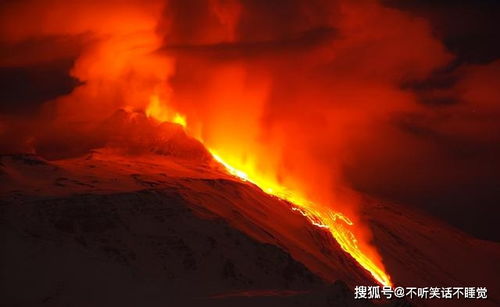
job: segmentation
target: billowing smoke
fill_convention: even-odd
[[[167,21],[159,28],[164,36],[164,45],[160,52],[176,59],[175,73],[170,80],[172,104],[200,127],[192,127],[200,132],[207,144],[233,159],[232,163],[251,165],[250,169],[271,174],[288,187],[304,190],[307,195],[319,202],[340,205],[352,202],[353,194],[346,192],[342,171],[345,163],[349,163],[353,149],[375,139],[382,141],[392,133],[394,122],[402,114],[424,112],[412,93],[403,88],[402,84],[426,78],[435,70],[446,65],[453,58],[432,34],[431,29],[425,20],[416,18],[397,10],[386,8],[374,1],[198,1],[198,3],[172,2],[165,9]],[[366,155],[385,148],[364,148]]]
[[[169,121],[180,115],[186,122],[186,130],[220,155],[229,163],[297,191],[317,202],[354,215],[358,195],[352,189],[398,182],[407,170],[419,172],[411,165],[398,165],[398,161],[409,161],[413,155],[423,157],[423,166],[442,157],[435,144],[447,140],[469,140],[486,144],[498,141],[499,88],[494,86],[500,75],[498,63],[463,67],[450,73],[443,72],[455,58],[434,35],[430,24],[424,19],[396,9],[386,7],[377,1],[325,0],[192,0],[150,1],[128,0],[101,1],[93,0],[20,0],[1,3],[0,22],[0,44],[4,53],[0,63],[4,72],[41,71],[42,77],[28,79],[38,85],[45,72],[62,67],[68,75],[47,74],[47,78],[57,77],[56,94],[45,92],[23,99],[37,106],[35,112],[13,112],[19,97],[3,97],[0,121],[1,151],[32,151],[49,158],[70,157],[107,144],[107,137],[94,132],[119,110],[152,114]],[[454,79],[452,83],[442,87],[429,85],[430,80],[439,79],[440,71],[444,79]],[[19,89],[9,89],[21,93],[30,90],[30,83]],[[106,134],[120,133],[107,128]],[[433,103],[446,105],[437,109]]]

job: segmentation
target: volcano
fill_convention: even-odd
[[[500,180],[500,58],[494,45],[500,7],[487,0],[461,7],[463,0],[434,4],[426,0],[189,0],[20,0],[0,2],[0,306],[424,306],[499,305],[500,248],[497,223]]]
[[[111,139],[102,139],[87,143],[107,146],[89,149],[70,158],[52,157],[48,160],[38,155],[23,153],[2,155],[0,160],[1,198],[2,271],[0,285],[4,303],[11,306],[108,306],[112,305],[129,306],[256,306],[372,306],[369,300],[354,300],[353,289],[358,285],[377,285],[377,280],[338,244],[330,232],[316,225],[290,202],[267,193],[253,183],[237,177],[210,155],[203,145],[187,135],[179,124],[164,124],[159,127],[144,115],[118,111],[105,125],[95,128],[120,127]],[[487,306],[497,304],[500,246],[495,243],[477,240],[428,216],[388,202],[365,197],[361,213],[374,234],[373,240],[395,285],[427,286],[472,285],[486,286],[491,293],[488,301],[480,301]],[[381,302],[392,306],[446,304],[441,301],[394,300]],[[133,130],[140,130],[142,138],[133,139]],[[107,135],[93,131],[91,135]]]

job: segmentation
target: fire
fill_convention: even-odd
[[[172,112],[163,104],[158,95],[152,95],[150,99],[150,103],[145,112],[147,116],[156,120],[160,122],[172,122],[181,125],[182,127],[186,127],[186,117],[176,112]]]
[[[328,230],[345,252],[349,254],[381,284],[385,286],[392,286],[390,278],[381,267],[377,265],[362,251],[354,234],[347,228],[354,225],[354,224],[348,217],[341,213],[330,210],[319,211],[313,208],[319,207],[312,202],[276,183],[258,177],[250,176],[245,172],[225,162],[214,150],[210,150],[214,158],[225,167],[229,173],[245,181],[253,183],[269,194],[289,202],[293,204],[292,210],[296,211],[303,215],[315,226]]]
[[[383,1],[281,1],[277,11],[275,1],[201,1],[188,5],[183,1],[138,1],[73,1],[51,0],[49,5],[38,1],[11,1],[2,12],[0,36],[13,55],[1,60],[9,67],[50,67],[59,72],[59,62],[75,59],[69,75],[80,83],[70,93],[48,98],[37,120],[10,121],[0,127],[11,151],[34,151],[55,157],[70,156],[113,138],[114,128],[100,135],[102,125],[119,109],[143,110],[148,117],[159,122],[172,122],[184,127],[186,133],[203,143],[227,172],[242,180],[256,185],[269,194],[293,204],[292,211],[305,216],[312,224],[330,233],[349,254],[381,284],[392,284],[378,252],[369,242],[369,232],[354,210],[349,188],[352,183],[365,183],[378,189],[378,171],[365,172],[366,166],[387,170],[394,179],[391,158],[412,159],[433,149],[407,128],[423,121],[431,130],[456,129],[455,124],[435,126],[433,112],[422,105],[410,88],[402,87],[401,83],[422,81],[454,60],[424,19],[384,6]],[[429,146],[415,148],[414,154],[406,155],[406,146]]]
[[[390,277],[384,270],[381,265],[376,264],[374,260],[362,249],[356,236],[349,228],[354,226],[354,222],[342,213],[317,205],[303,196],[300,192],[291,190],[268,177],[264,176],[254,169],[250,163],[240,165],[237,167],[228,162],[229,158],[223,157],[215,149],[207,148],[215,160],[221,164],[226,170],[230,174],[242,180],[256,185],[268,194],[288,202],[292,204],[292,210],[298,212],[307,218],[310,223],[331,233],[343,250],[349,254],[365,269],[369,272],[378,283],[385,286],[392,286]],[[160,101],[157,96],[153,95],[149,106],[146,111],[147,115],[159,121],[170,121],[185,127],[187,126],[186,117],[176,113],[171,117],[172,114],[163,109]],[[200,142],[205,143],[202,139],[198,138]]]
[[[177,113],[174,115],[173,122],[180,125],[184,127],[186,127],[186,117],[178,113]]]

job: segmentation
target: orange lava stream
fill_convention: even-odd
[[[292,204],[292,210],[298,212],[304,216],[314,225],[322,229],[329,231],[344,251],[351,255],[361,266],[369,272],[378,283],[385,286],[392,286],[390,278],[381,267],[376,264],[366,253],[361,250],[356,237],[348,228],[354,225],[352,221],[342,213],[334,211],[330,209],[318,206],[313,203],[296,191],[292,191],[281,185],[277,182],[259,174],[253,171],[250,166],[244,167],[247,172],[235,167],[229,163],[214,150],[207,147],[207,148],[215,160],[225,167],[228,173],[244,181],[251,182],[268,194],[283,200],[287,201]],[[167,121],[176,123],[182,126],[187,133],[186,117],[178,113],[172,112],[164,108],[160,103],[157,96],[152,96],[149,107],[146,111],[147,116],[161,122]],[[197,138],[200,142],[205,143],[199,138]]]
[[[276,183],[258,177],[250,176],[246,173],[228,164],[214,150],[208,149],[214,158],[223,165],[229,173],[245,181],[251,182],[261,188],[264,192],[289,202],[293,205],[292,210],[296,211],[303,215],[315,226],[328,230],[336,240],[344,251],[348,253],[365,269],[369,272],[378,283],[385,286],[392,286],[390,278],[383,269],[376,265],[360,248],[357,240],[355,236],[347,227],[355,225],[350,219],[341,213],[326,209],[319,211],[313,208],[318,208],[312,202],[285,188]]]

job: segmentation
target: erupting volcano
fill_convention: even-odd
[[[377,286],[388,291],[397,287],[488,287],[488,298],[475,303],[498,305],[500,246],[495,242],[479,240],[432,216],[446,217],[446,203],[431,209],[421,205],[451,189],[469,188],[484,179],[491,187],[498,183],[499,105],[500,62],[496,59],[473,63],[447,44],[445,23],[437,23],[435,15],[386,0],[275,0],[125,0],[103,1],[22,0],[0,3],[0,79],[2,86],[0,117],[0,217],[2,238],[9,251],[1,254],[0,286],[7,305],[135,306],[197,305],[230,306],[370,306],[376,303],[353,295],[358,286]],[[375,301],[379,304],[443,305],[443,301],[405,299]],[[465,299],[448,302],[452,306],[472,302]]]
[[[277,182],[273,182],[272,178],[266,178],[260,174],[251,165],[243,163],[236,167],[226,162],[224,158],[218,155],[216,150],[208,149],[214,159],[223,165],[229,173],[245,181],[253,183],[269,194],[290,202],[294,206],[290,209],[300,212],[314,225],[328,230],[344,250],[348,253],[380,283],[385,286],[391,286],[390,278],[384,271],[378,254],[372,248],[365,252],[361,249],[358,239],[349,228],[354,226],[352,221],[342,213],[336,212],[329,208],[323,209],[301,196],[300,192],[296,191],[292,191],[282,186]],[[145,113],[161,122],[168,121],[168,110],[162,108],[156,96],[153,96],[150,104]],[[185,117],[176,112],[171,118],[171,121],[187,128]],[[238,160],[229,158],[228,160],[235,161]],[[370,252],[371,257],[366,253]]]

